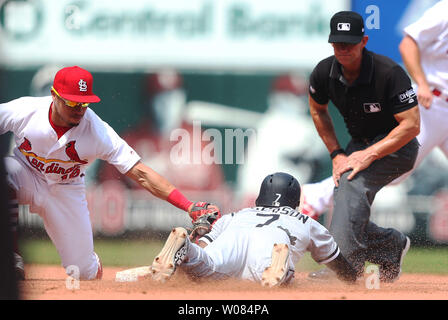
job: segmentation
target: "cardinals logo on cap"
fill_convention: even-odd
[[[82,79],[80,79],[78,83],[79,87],[79,91],[82,92],[87,92],[87,85],[86,81],[85,81]]]

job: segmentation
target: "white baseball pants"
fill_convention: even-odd
[[[224,232],[213,242],[203,249],[195,244],[190,242],[187,255],[188,259],[181,266],[186,272],[194,277],[208,277],[212,279],[225,279],[231,277],[258,282],[260,282],[263,271],[270,266],[272,250],[275,243],[284,243],[289,244],[290,241],[288,236],[282,229],[265,227],[261,228],[246,229],[233,228]],[[293,272],[294,266],[290,257],[289,264],[289,269]]]
[[[14,156],[5,157],[8,184],[17,191],[19,204],[29,204],[31,213],[37,213],[43,220],[46,231],[56,248],[61,258],[63,266],[69,274],[75,277],[79,269],[79,279],[84,280],[95,279],[98,269],[98,262],[94,253],[92,229],[87,204],[84,185],[59,184],[49,185],[44,180],[33,173],[31,169]]]

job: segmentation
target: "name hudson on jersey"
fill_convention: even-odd
[[[69,142],[66,146],[66,152],[70,160],[48,159],[41,157],[37,155],[33,152],[31,152],[31,144],[28,139],[25,138],[25,140],[19,147],[20,152],[25,156],[28,162],[32,167],[40,172],[47,174],[57,174],[61,175],[61,180],[71,179],[79,176],[81,172],[80,167],[81,164],[85,164],[88,162],[84,160],[79,160],[79,157],[74,149],[75,142],[73,141]],[[61,167],[58,163],[65,164],[70,164],[75,163],[72,167],[66,168]]]
[[[282,206],[284,207],[257,207],[254,209],[261,211],[265,211],[277,214],[282,214],[298,218],[300,220],[305,224],[309,217],[310,216],[305,215],[294,209],[287,206]]]

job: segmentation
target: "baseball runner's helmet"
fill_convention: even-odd
[[[261,184],[259,195],[255,202],[256,206],[275,207],[288,206],[295,209],[300,203],[301,188],[299,182],[292,175],[281,172],[277,172],[266,177]]]

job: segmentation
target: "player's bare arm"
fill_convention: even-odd
[[[421,63],[421,59],[420,50],[415,40],[410,36],[406,35],[402,40],[399,46],[399,49],[405,66],[413,80],[415,81],[418,86],[417,98],[420,104],[427,109],[429,109],[431,105],[433,97],[431,90],[424,72]]]
[[[369,167],[372,162],[385,156],[397,151],[418,135],[420,131],[420,114],[417,106],[395,115],[395,118],[399,124],[384,138],[366,149],[355,152],[349,155],[346,161],[344,172],[352,169],[353,170],[348,177],[349,181],[359,172]]]
[[[215,214],[218,220],[221,216],[220,209],[215,205],[205,202],[191,202],[167,180],[149,167],[139,161],[125,174],[127,176],[136,182],[155,196],[169,202],[175,206],[189,213],[189,216],[192,218],[193,222],[201,216],[211,214]]]
[[[175,188],[172,184],[163,177],[146,165],[139,161],[126,173],[126,177],[127,176],[136,182],[155,196],[161,199],[166,200],[170,194]]]
[[[320,137],[321,137],[329,152],[330,153],[341,148],[341,147],[336,136],[334,126],[332,120],[328,111],[328,104],[323,105],[318,103],[309,95],[309,100],[310,112],[316,128]],[[342,153],[333,158],[333,179],[336,186],[338,186],[338,181],[341,175],[344,171],[345,167],[344,167],[346,155]]]

